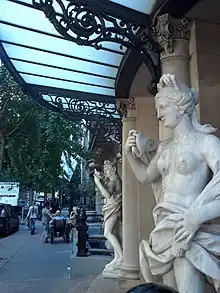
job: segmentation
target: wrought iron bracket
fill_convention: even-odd
[[[65,96],[58,95],[54,94],[40,93],[35,92],[34,98],[40,103],[53,111],[60,113],[69,119],[73,121],[82,121],[84,125],[91,133],[93,137],[97,139],[97,138],[103,142],[115,142],[121,145],[122,137],[122,124],[121,115],[118,111],[115,99],[112,103],[104,101],[103,102],[91,101]]]
[[[102,49],[105,42],[113,42],[119,44],[121,50],[124,48],[139,50],[143,55],[144,62],[147,63],[149,69],[152,77],[152,84],[154,88],[156,83],[159,79],[160,75],[159,52],[160,48],[154,40],[149,27],[149,17],[145,14],[145,23],[143,20],[143,14],[140,13],[140,21],[138,21],[138,17],[131,18],[131,11],[127,9],[125,10],[130,12],[129,19],[122,6],[112,3],[110,4],[118,9],[109,9],[109,4],[104,0],[105,5],[98,4],[103,1],[71,0],[32,0],[35,8],[43,11],[45,15],[50,21],[58,32],[66,39],[74,42],[79,45],[93,47],[97,49]],[[139,12],[133,12],[136,16]]]
[[[116,119],[114,120],[108,121],[108,124],[104,121],[87,121],[86,126],[89,130],[91,133],[96,142],[96,144],[99,142],[103,143],[106,142],[114,142],[120,145],[121,145],[122,141],[122,120],[120,119]],[[91,142],[92,146],[93,142]]]

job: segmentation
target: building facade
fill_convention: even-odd
[[[123,264],[119,279],[121,287],[128,288],[140,282],[139,249],[139,244],[142,239],[147,239],[154,226],[152,212],[155,205],[155,201],[151,187],[139,183],[135,177],[124,155],[123,148],[130,130],[135,129],[156,140],[162,141],[173,135],[157,120],[154,100],[155,86],[158,81],[159,75],[166,73],[175,74],[179,82],[192,87],[199,91],[199,100],[198,111],[201,123],[210,123],[218,129],[217,134],[220,138],[220,117],[219,113],[220,105],[219,93],[220,89],[220,4],[219,0],[181,1],[165,1],[158,1],[150,14],[149,22],[145,27],[152,37],[152,42],[156,45],[157,55],[151,58],[154,62],[154,74],[152,74],[152,63],[147,62],[142,56],[142,50],[138,47],[138,52],[128,47],[120,63],[115,80],[115,96],[117,103],[117,108],[122,117],[122,140],[121,144],[122,160],[122,172],[121,170],[123,201]],[[4,60],[7,65],[7,60],[6,56]],[[120,3],[124,1],[112,1]],[[159,55],[159,62],[156,61]],[[127,5],[122,3],[123,7]]]

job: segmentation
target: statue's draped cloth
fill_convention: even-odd
[[[104,205],[102,210],[103,212],[104,219],[104,223],[114,214],[118,213],[117,214],[121,217],[122,198],[122,194],[120,193],[118,194],[114,194],[111,196],[111,200],[108,200],[107,204]]]
[[[149,263],[150,270],[153,275],[162,275],[172,269],[173,262],[176,257],[174,252],[177,244],[174,240],[174,230],[177,224],[182,218],[183,214],[195,208],[203,207],[211,202],[214,202],[220,200],[220,168],[216,164],[216,172],[214,173],[212,178],[198,197],[189,210],[182,206],[180,200],[178,205],[167,201],[163,200],[162,184],[160,179],[151,184],[156,200],[157,204],[153,211],[153,215],[155,223],[155,227],[150,236],[149,241],[143,240],[141,244],[141,248],[144,252],[146,257],[146,263]],[[190,242],[188,250],[186,250],[184,256],[193,266],[206,275],[206,276],[216,280],[220,280],[220,225],[211,221],[208,223],[204,223],[195,235],[192,241]],[[146,137],[144,142],[143,136],[140,136],[137,140],[137,148],[134,154],[147,164],[149,164],[150,158],[154,154],[146,153]]]

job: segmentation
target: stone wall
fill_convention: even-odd
[[[191,82],[193,87],[199,89],[200,98],[199,109],[200,116],[200,120],[202,124],[207,123],[211,123],[213,126],[218,128],[216,135],[220,137],[220,37],[219,39],[220,31],[220,24],[210,23],[209,22],[196,20],[193,24],[191,36],[190,49],[191,61],[190,59],[191,78]]]

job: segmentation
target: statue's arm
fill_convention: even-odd
[[[120,178],[118,178],[115,183],[115,189],[116,193],[121,193],[122,191],[122,180],[121,182]]]
[[[95,182],[102,195],[107,199],[108,199],[112,196],[111,195],[108,191],[104,186],[100,180],[95,180]]]
[[[200,225],[204,223],[215,219],[220,217],[220,200],[216,201],[214,201],[207,204],[203,206],[198,208],[195,212],[195,217],[196,215],[198,216],[194,218],[197,218],[198,225]]]
[[[207,135],[204,142],[203,151],[203,155],[209,167],[213,173],[213,176],[220,176],[220,141],[216,136],[212,135]],[[217,218],[220,217],[220,200],[215,200],[203,206],[202,206],[195,210],[195,212],[197,215],[199,221],[199,225],[206,222]],[[219,185],[219,189],[220,191],[220,187]]]
[[[145,183],[151,183],[158,179],[160,176],[159,169],[158,171],[157,164],[157,160],[158,154],[155,155],[149,163],[147,166],[140,158],[136,157],[134,157],[131,151],[126,151],[126,155],[129,163],[136,177],[140,182]]]

